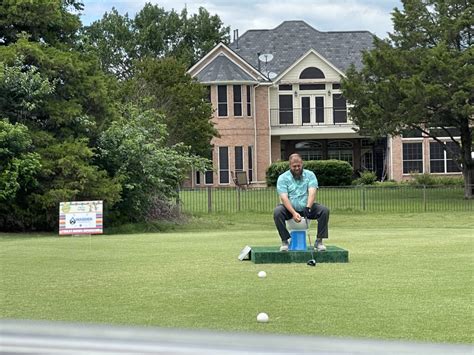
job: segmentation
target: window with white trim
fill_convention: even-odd
[[[338,140],[328,142],[328,159],[334,159],[348,162],[352,167],[353,163],[353,145],[350,141]]]
[[[235,146],[234,149],[234,156],[235,160],[234,164],[235,168],[235,171],[242,171],[244,170],[243,155],[243,147],[241,146]]]
[[[430,144],[430,173],[447,173],[460,172],[459,167],[453,159],[452,153],[444,149],[444,144],[448,148],[455,151],[459,151],[459,147],[453,142],[446,142],[442,144],[436,141],[432,141]]]
[[[224,117],[228,116],[227,97],[227,86],[225,85],[218,85],[217,89],[218,91],[218,116],[220,117]]]
[[[195,185],[200,185],[201,183],[201,173],[199,171],[195,171]]]
[[[303,141],[295,144],[295,148],[296,152],[300,154],[303,159],[303,160],[307,161],[308,160],[322,160],[323,158],[323,152],[322,145],[320,142],[312,141]]]
[[[219,183],[222,184],[229,184],[229,166],[228,151],[228,147],[219,147]]]
[[[234,116],[239,117],[243,116],[242,115],[242,89],[241,85],[233,85],[233,94],[234,104],[233,103],[234,110]]]
[[[251,87],[249,84],[246,88],[246,93],[247,93],[246,97],[247,105],[247,116],[252,116],[251,101]]]
[[[418,173],[423,173],[423,151],[421,142],[403,142],[403,174]]]
[[[253,181],[253,146],[248,146],[248,180],[249,182]]]
[[[213,172],[214,174],[213,170],[209,170],[205,172],[205,184],[208,185],[212,185],[213,183]]]

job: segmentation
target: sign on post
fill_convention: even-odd
[[[96,234],[103,234],[103,201],[75,201],[73,202],[61,202],[59,212],[59,234],[61,235]]]

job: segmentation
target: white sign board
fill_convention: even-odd
[[[78,234],[103,234],[103,201],[75,201],[73,202],[61,202],[59,210],[59,235]]]

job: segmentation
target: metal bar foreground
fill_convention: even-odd
[[[114,326],[32,321],[0,320],[0,354],[168,354],[207,354],[211,355],[250,354],[367,354],[472,354],[473,347],[469,345],[415,343],[392,341],[364,340],[337,338],[281,335],[232,333],[172,329]]]

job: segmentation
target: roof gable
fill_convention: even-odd
[[[270,30],[251,30],[246,32],[237,40],[230,45],[231,49],[256,69],[259,69],[258,54],[269,53],[273,55],[273,60],[265,64],[260,63],[260,71],[273,71],[279,76],[298,60],[304,57],[312,49],[340,72],[345,73],[352,63],[360,70],[362,66],[362,51],[372,49],[374,35],[367,31],[325,32],[318,31],[303,21],[285,21],[274,29]]]
[[[209,62],[203,69],[199,71],[195,77],[202,83],[223,82],[257,82],[256,79],[243,70],[226,56],[225,54],[221,53]]]
[[[254,68],[225,45],[220,43],[198,62],[187,71],[191,76],[196,77],[199,81],[208,83],[217,81],[222,82],[228,81],[255,82],[265,81],[267,79]]]

